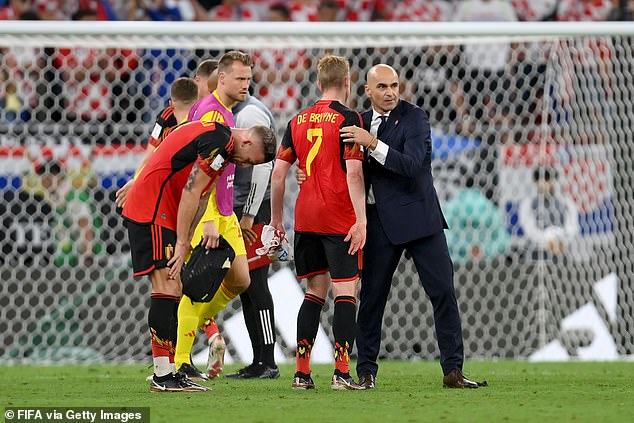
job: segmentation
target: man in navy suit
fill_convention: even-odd
[[[364,146],[368,157],[363,166],[367,191],[367,241],[365,246],[357,332],[357,347],[358,351],[357,372],[360,379],[359,384],[368,389],[374,388],[378,366],[377,361],[380,345],[383,315],[393,276],[403,252],[407,251],[412,257],[424,288],[432,303],[444,385],[453,388],[477,388],[479,384],[464,377],[462,370],[464,358],[461,322],[453,284],[453,267],[443,230],[447,228],[432,181],[431,164],[431,138],[428,117],[422,109],[399,98],[399,76],[393,68],[379,63],[367,73],[365,90],[372,102],[372,110],[362,115],[366,130],[355,126],[341,128],[342,139]]]

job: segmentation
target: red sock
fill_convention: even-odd
[[[202,326],[202,327],[208,338],[209,339],[211,339],[214,335],[219,333],[219,329],[215,320],[216,319],[212,319],[208,321]]]

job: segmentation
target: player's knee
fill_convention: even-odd
[[[180,280],[169,279],[168,269],[166,268],[156,270],[152,273],[150,277],[152,284],[152,294],[163,294],[178,297],[182,296],[182,286]]]
[[[251,281],[248,271],[247,271],[240,275],[237,281],[237,286],[241,288],[243,292],[244,291],[250,287]]]
[[[247,263],[245,257],[242,261],[243,256],[236,258],[232,267],[225,279],[225,283],[233,292],[240,293],[244,291],[249,287],[251,282]]]
[[[333,294],[335,297],[340,296],[349,296],[356,297],[357,293],[357,280],[349,282],[333,282]]]

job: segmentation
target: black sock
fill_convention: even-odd
[[[333,334],[335,342],[335,374],[349,375],[349,362],[355,338],[356,322],[356,298],[351,296],[337,296],[335,300],[333,324]]]
[[[154,373],[158,376],[163,376],[171,372],[165,365],[164,359],[157,361],[156,357],[164,357],[168,359],[170,363],[173,362],[176,340],[176,327],[174,323],[174,308],[177,307],[177,297],[163,294],[152,294],[148,316],[148,325],[151,333],[152,353],[154,359],[155,365]]]
[[[314,343],[318,331],[320,320],[320,314],[325,300],[314,295],[306,293],[298,314],[297,323],[297,365],[296,370],[298,374],[300,373],[306,375],[310,375],[310,352]]]

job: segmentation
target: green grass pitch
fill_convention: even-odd
[[[325,365],[312,366],[317,390],[298,392],[289,388],[294,368],[290,365],[281,366],[282,376],[276,380],[245,381],[221,379],[207,383],[213,391],[200,393],[150,393],[145,378],[151,371],[144,365],[40,366],[1,366],[0,405],[4,407],[30,406],[35,407],[116,407],[131,406],[151,407],[151,422],[185,423],[190,422],[355,422],[539,422],[634,422],[634,362],[594,363],[559,363],[535,364],[519,361],[482,362],[468,361],[465,371],[475,380],[487,379],[490,386],[476,390],[451,390],[441,388],[441,367],[435,362],[391,362],[382,362],[376,390],[334,392],[328,387],[333,368]],[[236,370],[237,366],[229,366],[226,371]]]

